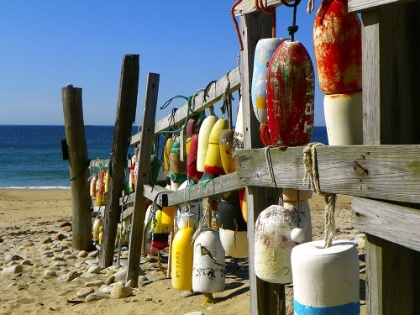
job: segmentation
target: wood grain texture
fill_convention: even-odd
[[[208,92],[208,97],[203,101],[203,93],[201,93],[195,97],[195,105],[194,110],[198,112],[202,111],[221,100],[223,94],[224,94],[226,85],[229,83],[230,84],[230,88],[227,93],[230,94],[240,89],[240,73],[238,67],[228,72],[224,77],[223,77],[214,84],[212,84]],[[167,130],[173,126],[169,124],[170,120],[175,126],[179,126],[184,123],[187,116],[188,110],[188,105],[187,103],[177,110],[175,114],[172,119],[172,114],[170,114],[156,122],[154,132],[158,133],[162,131]]]
[[[405,0],[367,0],[369,1],[363,0],[348,0],[348,11],[351,12],[358,12],[372,10],[376,9],[381,6],[396,3],[401,3],[407,1]]]
[[[236,6],[235,11],[235,15],[238,16],[244,15],[250,13],[255,12],[257,11],[255,7],[255,0],[243,0],[241,3]],[[264,3],[266,8],[275,8],[284,4],[282,2],[281,0],[265,0]],[[286,0],[286,2],[291,2],[291,0]]]
[[[387,146],[325,146],[317,148],[317,157],[319,180],[321,191],[326,192],[397,201],[420,203],[420,145]],[[266,164],[266,149],[236,151],[238,184],[245,186],[277,187],[299,189],[309,189],[309,183],[303,181],[305,170],[303,163],[303,146],[284,149],[273,148],[268,151],[268,160],[272,163]],[[274,176],[273,180],[268,169],[271,164]]]

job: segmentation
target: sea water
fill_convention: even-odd
[[[68,161],[63,159],[61,145],[61,140],[65,138],[65,130],[63,125],[0,125],[0,188],[57,189],[70,189],[70,177]],[[100,159],[109,159],[111,154],[114,131],[114,126],[85,126],[85,133],[89,160]],[[328,144],[326,128],[322,126],[314,127],[313,137],[311,141]],[[133,125],[132,134],[136,134],[139,128]],[[159,137],[158,145],[161,147],[164,141],[162,137]],[[133,151],[130,146],[129,155]]]

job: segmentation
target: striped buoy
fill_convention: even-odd
[[[225,286],[225,252],[219,238],[219,232],[211,228],[207,229],[204,229],[196,239],[194,243],[193,268],[192,279],[192,288],[194,292],[211,293],[223,291]]]
[[[314,75],[312,62],[308,53],[304,46],[298,41],[293,41],[285,40],[278,47],[271,58],[268,66],[266,90],[267,96],[267,112],[270,137],[273,145],[280,146],[293,146],[306,145],[310,141],[313,129],[314,115]]]
[[[213,126],[208,139],[208,147],[205,159],[205,163],[204,170],[207,173],[217,175],[224,175],[225,173],[223,167],[222,162],[219,145],[219,136],[221,131],[228,128],[229,124],[227,120],[223,118],[219,118]]]
[[[219,136],[219,146],[221,159],[224,172],[227,174],[231,173],[236,171],[236,160],[234,156],[233,155],[233,147],[234,131],[232,130],[224,129],[226,130],[221,130]]]
[[[205,161],[207,153],[209,138],[211,132],[214,125],[217,121],[218,120],[216,116],[210,115],[204,119],[200,128],[198,141],[197,160],[197,170],[201,172],[204,172],[205,166]]]
[[[255,254],[254,266],[256,275],[262,280],[273,283],[282,283],[284,284],[292,282],[292,270],[290,259],[292,248],[296,246],[296,242],[292,240],[291,235],[292,230],[299,227],[301,219],[296,208],[292,207],[285,203],[283,206],[277,205],[273,205],[267,208],[260,213],[255,223],[255,236],[254,234],[255,249],[254,256]]]
[[[358,253],[354,243],[342,240],[337,240],[332,242],[332,246],[324,248],[324,241],[315,241],[298,245],[292,250],[291,260],[293,277],[294,301],[294,314],[299,315],[308,315],[331,314],[354,315],[360,314],[359,291],[359,264]]]

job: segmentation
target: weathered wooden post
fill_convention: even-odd
[[[281,190],[274,188],[246,187],[247,212],[248,220],[247,219],[248,242],[249,271],[251,314],[273,314],[281,315],[286,314],[284,285],[265,282],[256,277],[254,265],[254,255],[255,251],[254,240],[255,221],[261,211],[273,204],[277,204],[280,196]],[[244,149],[263,147],[259,138],[259,123],[252,112],[251,95],[251,87],[254,57],[256,44],[260,38],[271,38],[272,15],[268,15],[255,12],[240,17],[241,27],[241,34],[243,39],[244,49],[241,55],[242,78],[241,82],[244,122],[245,133],[244,136]]]
[[[65,125],[66,145],[67,143],[71,183],[72,197],[72,224],[73,238],[72,245],[74,249],[81,250],[88,250],[90,246],[91,232],[91,207],[92,203],[89,191],[89,184],[88,180],[89,174],[89,163],[85,136],[83,115],[82,102],[82,88],[74,88],[70,83],[66,87],[62,88],[62,99]]]
[[[131,136],[132,124],[135,120],[137,102],[139,75],[139,55],[125,55],[123,58],[120,83],[119,95],[115,125],[112,151],[110,165],[110,178],[109,187],[104,216],[104,230],[103,239],[100,256],[100,266],[105,267],[112,265],[115,246],[115,241],[120,211],[119,200],[122,194],[122,189],[124,181],[124,169],[126,165],[126,159]]]

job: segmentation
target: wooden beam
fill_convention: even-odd
[[[62,98],[65,126],[66,144],[68,148],[70,177],[72,196],[72,224],[73,238],[72,245],[74,249],[81,250],[89,250],[90,246],[92,221],[91,218],[91,210],[92,202],[89,191],[89,172],[88,168],[89,164],[85,134],[84,126],[82,102],[82,88],[74,88],[71,84],[62,89]]]
[[[348,0],[348,11],[351,12],[358,12],[378,9],[381,6],[407,2],[413,0],[360,0]]]
[[[99,262],[101,267],[109,267],[113,262],[117,226],[120,216],[120,212],[119,199],[122,193],[122,188],[124,181],[124,171],[132,126],[135,119],[137,102],[139,75],[139,55],[125,55],[123,58],[118,102],[113,141],[113,145],[110,163],[110,178],[108,195],[105,208],[103,241],[102,243]]]
[[[221,100],[223,94],[224,94],[226,85],[229,83],[230,84],[230,88],[227,93],[230,94],[240,89],[240,73],[238,67],[227,73],[224,77],[220,79],[214,84],[210,87],[206,101],[203,100],[203,93],[200,94],[195,97],[195,105],[194,110],[198,112],[202,111]],[[184,123],[187,115],[188,109],[188,104],[185,104],[175,112],[175,115],[170,114],[156,122],[154,132],[158,133],[162,131],[170,129],[173,126],[168,123],[170,120],[175,125],[180,125]]]
[[[127,281],[130,280],[138,281],[141,247],[143,240],[143,229],[147,200],[143,195],[143,186],[149,184],[150,178],[150,157],[152,150],[154,135],[154,127],[160,78],[159,74],[149,73],[147,79],[142,128],[139,151],[137,179],[135,190],[134,208],[131,227],[131,235],[129,247],[129,255],[127,269]]]
[[[255,271],[255,247],[254,238],[255,222],[260,212],[270,205],[278,203],[278,199],[281,193],[280,189],[253,187],[246,187],[248,246],[249,268],[250,296],[250,313],[254,315],[282,315],[286,314],[285,299],[285,290],[284,285],[265,282],[257,277]],[[271,37],[272,16],[259,13],[253,13],[240,17],[240,28],[243,39],[244,49],[241,53],[241,66],[242,78],[241,85],[244,125],[244,147],[248,149],[262,147],[259,137],[259,123],[253,112],[251,100],[251,87],[254,57],[255,48],[259,39]]]
[[[420,203],[420,145],[380,146],[323,146],[317,148],[317,161],[320,187],[323,192],[335,193],[395,201]],[[244,150],[237,151],[236,158],[238,166],[237,171],[238,184],[245,186],[278,187],[300,189],[309,189],[308,181],[304,182],[305,169],[303,163],[303,147],[291,147],[286,149],[272,148],[274,149]],[[272,168],[273,178],[269,175]]]
[[[236,6],[235,11],[235,15],[238,16],[244,15],[250,13],[255,12],[257,11],[255,5],[255,0],[242,0],[242,2]],[[275,8],[284,4],[282,2],[281,0],[265,0],[264,3],[265,8]],[[286,2],[290,2],[293,0],[286,0]]]

